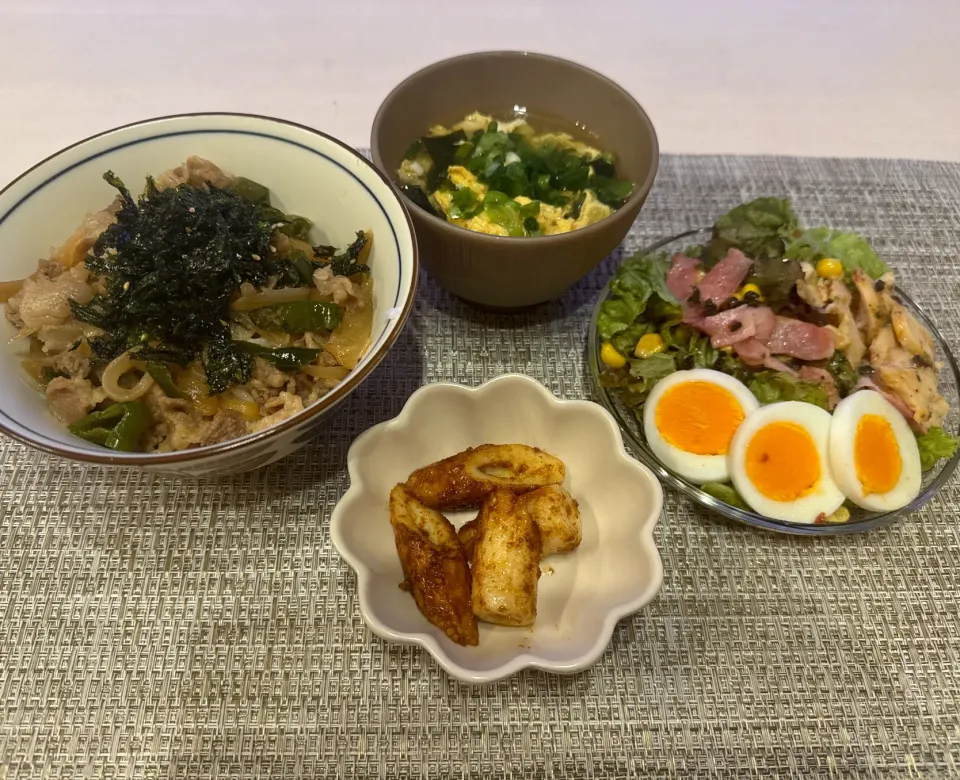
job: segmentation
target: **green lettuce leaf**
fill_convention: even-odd
[[[731,247],[737,248],[753,260],[782,259],[788,239],[798,228],[798,221],[789,200],[770,197],[763,197],[738,206],[719,218],[714,225],[713,235],[703,252],[704,263],[708,268],[723,258]]]
[[[648,304],[644,319],[655,324],[661,328],[681,323],[683,315],[683,310],[680,304],[674,302],[666,301],[658,296],[651,298]]]
[[[771,306],[776,311],[789,302],[797,281],[802,277],[802,270],[798,261],[785,259],[766,258],[755,261],[752,275],[749,280],[759,287],[767,306]]]
[[[749,508],[735,488],[731,485],[726,483],[712,482],[701,484],[701,488],[704,492],[725,503],[740,509],[749,511]]]
[[[722,354],[711,345],[709,337],[690,326],[672,320],[661,327],[660,334],[670,351],[674,355],[678,369],[713,368]]]
[[[925,433],[917,436],[917,442],[920,453],[922,471],[930,470],[940,459],[952,457],[960,444],[960,440],[948,434],[940,427],[934,427]]]
[[[625,404],[633,410],[638,419],[642,422],[643,406],[648,395],[658,381],[676,370],[675,360],[671,354],[664,352],[642,359],[630,358],[625,369],[604,372],[600,382],[606,387],[615,389]]]
[[[804,261],[814,264],[820,259],[827,257],[839,260],[848,277],[856,270],[861,269],[872,278],[877,279],[890,270],[886,263],[877,255],[866,240],[858,235],[832,230],[826,227],[808,228],[787,245],[785,254],[787,258]]]
[[[857,384],[860,378],[856,371],[852,368],[846,356],[841,352],[837,350],[828,362],[825,368],[830,373],[834,380],[835,385],[841,397],[846,397],[853,389]]]
[[[654,326],[651,322],[640,321],[617,333],[610,338],[610,341],[620,354],[629,358],[633,356],[634,350],[637,342],[642,336],[655,330]]]
[[[660,300],[670,304],[679,305],[679,301],[671,294],[666,284],[666,276],[670,266],[670,257],[664,253],[645,255],[636,255],[625,260],[618,270],[618,274],[625,284],[644,282],[648,285],[652,293],[656,294]]]
[[[670,262],[665,254],[658,255],[637,255],[622,262],[610,286],[610,297],[602,306],[598,318],[598,329],[602,338],[608,339],[632,326],[645,311],[652,296],[656,295],[661,301],[678,306],[677,302],[666,287],[665,277]]]
[[[826,391],[819,385],[797,379],[785,373],[774,371],[760,371],[753,374],[748,383],[748,387],[762,405],[785,401],[799,401],[813,404],[824,409],[828,409],[828,400]]]
[[[642,388],[636,388],[635,391],[649,391],[657,381],[676,371],[676,364],[673,356],[665,352],[661,352],[650,356],[646,358],[629,360],[629,373],[635,379],[641,380],[644,384]]]

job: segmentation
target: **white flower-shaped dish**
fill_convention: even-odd
[[[601,406],[588,401],[559,400],[537,382],[521,375],[505,375],[474,388],[442,383],[422,387],[410,397],[399,416],[372,428],[357,438],[347,454],[351,486],[332,513],[331,528],[332,543],[357,575],[361,614],[374,633],[386,640],[423,646],[450,675],[469,683],[489,683],[528,667],[559,673],[575,673],[595,663],[608,644],[617,621],[649,604],[661,586],[664,570],[652,533],[662,510],[663,492],[653,473],[626,453],[617,424]],[[540,448],[561,458],[567,466],[565,486],[580,504],[584,540],[576,551],[542,560],[537,621],[530,630],[481,624],[478,647],[458,646],[422,616],[410,594],[398,588],[403,576],[388,515],[388,495],[393,486],[406,480],[411,471],[470,447],[486,443],[522,443]],[[457,527],[476,513],[447,515]]]

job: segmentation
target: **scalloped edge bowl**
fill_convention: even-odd
[[[556,673],[574,673],[593,665],[606,649],[617,621],[641,609],[653,599],[662,584],[664,568],[652,534],[664,505],[662,487],[651,471],[626,453],[617,423],[602,407],[588,400],[560,400],[541,384],[522,375],[504,375],[474,388],[445,383],[430,384],[413,393],[397,417],[371,428],[356,439],[347,456],[351,485],[332,513],[330,531],[335,549],[356,573],[361,615],[374,633],[387,641],[423,646],[451,676],[468,683],[489,683],[530,667]],[[580,503],[584,539],[578,551],[542,560],[537,622],[531,630],[481,624],[478,647],[459,647],[420,614],[411,595],[398,588],[403,576],[389,520],[387,496],[394,485],[404,481],[413,470],[469,447],[487,443],[526,443],[557,455],[568,465],[565,486]],[[457,526],[474,515],[462,513],[448,516]]]

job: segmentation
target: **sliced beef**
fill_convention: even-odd
[[[37,271],[25,280],[21,289],[7,304],[7,318],[15,325],[33,330],[41,328],[62,325],[72,318],[71,299],[81,304],[89,303],[94,294],[88,279],[89,275],[82,263],[67,270],[60,262],[45,261],[40,263]]]
[[[202,444],[209,445],[231,440],[241,437],[247,433],[247,425],[240,413],[232,410],[220,410],[209,424],[203,437]]]
[[[48,403],[55,416],[68,425],[81,419],[91,412],[95,406],[106,398],[106,394],[102,389],[94,387],[89,380],[81,378],[73,378],[55,377],[47,384],[45,392]]]

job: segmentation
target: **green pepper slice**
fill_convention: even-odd
[[[304,333],[310,331],[333,331],[340,323],[343,316],[343,307],[333,303],[308,301],[296,301],[262,307],[249,312],[250,318],[256,326],[267,331],[293,333]]]
[[[152,415],[144,402],[132,401],[114,404],[101,411],[93,412],[67,427],[73,434],[88,441],[114,450],[130,452],[139,451],[142,437],[152,424]]]
[[[161,362],[149,361],[146,366],[147,373],[150,375],[168,397],[172,398],[181,399],[185,397],[183,393],[179,390],[173,380],[169,367],[164,363]]]

